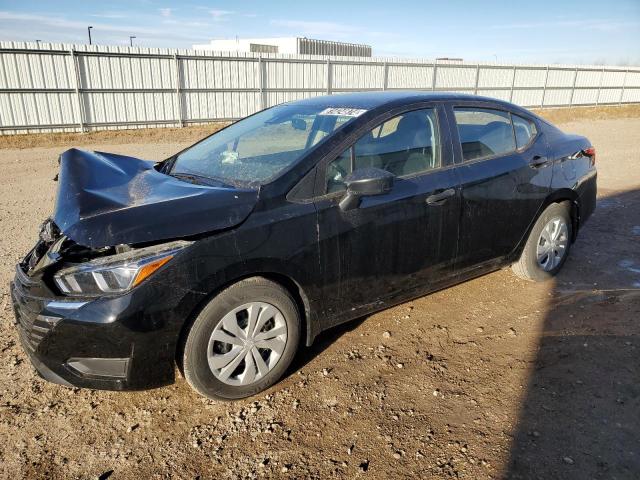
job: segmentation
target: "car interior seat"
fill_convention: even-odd
[[[397,132],[401,134],[395,139],[397,143],[398,147],[402,149],[402,153],[396,163],[390,170],[393,173],[400,176],[408,175],[419,172],[425,171],[434,167],[434,161],[432,148],[433,144],[433,127],[431,124],[431,119],[419,116],[417,112],[412,112],[401,119],[398,125]]]

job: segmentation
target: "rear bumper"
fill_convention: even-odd
[[[42,284],[29,278],[18,267],[10,289],[20,341],[38,374],[49,381],[63,385],[110,390],[136,390],[162,386],[173,382],[175,378],[175,352],[180,329],[189,312],[176,296],[166,295],[166,285],[150,282],[123,296],[79,301],[42,297]]]
[[[594,169],[593,172],[584,179],[577,188],[579,210],[578,227],[580,228],[584,225],[594,212],[596,207],[597,189],[597,173]]]

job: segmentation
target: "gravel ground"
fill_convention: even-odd
[[[563,271],[556,280],[542,284],[527,283],[504,270],[388,310],[322,335],[313,347],[302,351],[289,375],[264,394],[242,401],[219,403],[199,398],[181,378],[175,385],[146,392],[118,393],[64,388],[38,379],[18,344],[7,286],[15,264],[34,243],[39,223],[52,212],[57,158],[61,148],[3,149],[0,161],[0,318],[0,478],[8,478],[408,478],[637,478],[640,471],[640,174],[637,147],[640,142],[640,119],[583,121],[560,126],[565,130],[587,135],[598,149],[599,207],[581,234]],[[166,143],[101,145],[97,149],[159,160],[186,145],[166,139]]]

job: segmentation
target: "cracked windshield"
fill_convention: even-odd
[[[363,110],[301,105],[282,105],[264,111],[233,124],[227,128],[209,137],[178,155],[170,173],[177,177],[184,177],[203,183],[216,182],[233,185],[257,185],[267,183],[298,161],[306,152],[319,143],[331,133],[340,128],[353,118],[363,113]]]

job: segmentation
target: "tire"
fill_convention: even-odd
[[[568,202],[550,204],[540,216],[534,225],[527,240],[520,258],[517,262],[512,265],[512,269],[516,275],[524,279],[538,282],[547,280],[555,276],[561,269],[568,257],[571,246],[572,230],[572,225],[570,213],[570,206]],[[544,229],[553,221],[555,226],[557,220],[565,224],[566,232],[560,226],[558,239],[549,245],[558,246],[548,255],[553,256],[551,262],[543,265],[538,261],[539,245],[543,264],[544,262],[544,245],[547,241],[542,238]],[[562,256],[558,259],[555,252],[561,251],[561,243],[565,245]],[[549,237],[549,231],[545,231],[544,235]]]
[[[280,379],[292,362],[299,344],[301,317],[295,301],[285,288],[262,277],[253,277],[241,281],[227,288],[214,297],[201,311],[190,328],[185,341],[182,362],[184,375],[190,386],[200,394],[211,399],[234,400],[254,395],[268,388]],[[250,337],[248,333],[251,327],[253,321],[254,335]],[[257,328],[267,319],[263,327]],[[234,343],[222,341],[231,339]],[[265,348],[267,344],[274,349]]]

